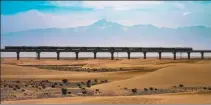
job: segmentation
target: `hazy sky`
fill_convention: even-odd
[[[211,1],[1,1],[1,33],[4,33],[22,31],[31,29],[50,28],[67,28],[81,26],[86,26],[91,24],[103,18],[114,21],[126,26],[129,26],[137,24],[151,24],[158,27],[164,27],[173,28],[187,26],[202,26],[211,27]],[[161,40],[153,43],[147,40],[135,38],[130,40],[126,37],[121,39],[124,41],[109,40],[111,41],[99,40],[107,45],[109,44],[114,45],[132,45],[149,46],[149,44],[171,46],[169,45],[173,45],[174,38],[167,39],[163,38],[170,43],[166,44]],[[196,48],[211,48],[209,42],[211,37],[207,35],[200,39],[194,38],[187,40],[183,40],[182,36],[180,40],[185,43],[175,43],[175,45],[184,45],[188,44]],[[77,40],[70,42],[66,37],[62,39],[62,35],[48,39],[49,44],[59,44],[69,42],[66,44],[91,45],[96,45],[93,40],[87,41],[83,41]],[[25,40],[18,39],[19,36],[10,37],[11,40],[5,40],[5,43],[13,44],[21,42],[21,44],[28,44],[36,41],[34,40],[27,40],[25,37]],[[61,38],[60,42],[56,40]],[[140,42],[140,40],[144,40],[145,42]],[[191,44],[187,42],[191,40]],[[30,39],[32,39],[37,36],[35,36]]]
[[[202,25],[211,27],[211,23],[210,19],[211,15],[211,1],[32,1],[3,1],[1,4],[1,14],[2,18],[1,23],[2,28],[1,33],[10,32],[26,30],[30,29],[43,28],[61,28],[81,26],[87,25],[92,23],[100,19],[105,18],[119,23],[124,25],[145,24],[152,24],[156,26],[163,27],[170,27],[187,26]]]

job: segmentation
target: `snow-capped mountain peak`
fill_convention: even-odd
[[[102,19],[97,21],[90,25],[91,26],[102,26],[100,27],[104,26],[102,27],[109,26],[122,26],[120,24],[104,18]]]

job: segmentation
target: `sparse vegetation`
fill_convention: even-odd
[[[42,88],[45,89],[47,87],[44,85],[42,85]]]
[[[82,82],[80,83],[83,85],[86,83]]]
[[[183,84],[179,84],[179,87],[184,87],[184,85]]]
[[[144,88],[144,91],[148,91],[148,89],[146,88]]]
[[[92,83],[92,85],[97,85],[97,83]]]
[[[88,88],[92,86],[91,85],[89,82],[87,85]]]
[[[53,88],[55,88],[55,85],[50,86]]]
[[[63,79],[62,82],[66,84],[68,83],[68,80],[67,79]]]
[[[131,89],[133,93],[137,93],[137,89],[135,88],[133,89]]]
[[[44,93],[44,95],[48,95],[48,93]]]
[[[102,81],[101,79],[101,83],[104,83],[103,79]]]
[[[94,79],[95,83],[98,83],[98,80],[96,79]]]
[[[20,86],[16,85],[15,84],[16,89],[20,89]]]
[[[91,80],[88,80],[86,84],[87,87],[91,87]]]
[[[67,89],[66,88],[62,88],[61,91],[62,91],[62,95],[66,95],[67,93]]]
[[[91,83],[91,80],[88,80],[87,83]]]
[[[26,82],[21,80],[20,84],[17,84],[16,81],[9,81],[6,83],[2,83],[2,86],[5,86],[6,88],[3,87],[3,91],[5,90],[6,95],[10,94],[15,94],[19,97],[18,98],[14,100],[24,99],[35,98],[54,98],[59,96],[57,95],[64,96],[62,95],[73,96],[78,95],[85,96],[89,95],[96,96],[111,96],[122,95],[126,96],[135,95],[151,95],[171,93],[176,93],[181,92],[179,93],[186,92],[204,92],[202,93],[209,92],[210,89],[211,91],[211,87],[207,86],[208,85],[194,86],[192,87],[185,84],[183,84],[188,86],[185,86],[185,87],[181,84],[179,84],[184,82],[181,82],[177,84],[174,83],[175,86],[171,85],[172,86],[164,88],[165,84],[161,89],[162,86],[155,88],[156,86],[151,85],[151,88],[150,86],[140,89],[137,87],[127,87],[124,82],[112,85],[107,87],[111,88],[107,90],[106,88],[107,86],[101,88],[105,88],[107,91],[103,91],[99,88],[95,88],[94,90],[87,88],[93,86],[93,84],[104,83],[109,82],[107,81],[112,82],[111,78],[107,80],[96,77],[92,79],[83,81],[83,80],[75,82],[67,81],[67,79],[63,79],[66,77],[64,77],[57,82],[53,82],[53,80],[48,83],[47,84],[45,79],[38,81],[37,80],[30,83],[27,80]],[[139,80],[136,81],[132,80],[125,83],[131,82],[138,83]],[[9,85],[14,88],[8,89],[7,88]],[[16,87],[16,85],[20,87],[19,91]],[[30,87],[33,86],[39,87],[37,88],[32,88]],[[29,95],[23,97],[24,93]],[[50,96],[51,97],[47,97],[47,93],[48,95],[50,93]],[[97,93],[101,93],[101,90],[103,94],[99,94]],[[127,70],[127,67],[123,69]],[[179,88],[183,86],[185,88]],[[82,79],[87,78],[86,76]],[[31,88],[27,88],[26,89],[27,86]],[[138,84],[136,85],[140,85],[142,84]],[[6,98],[8,99],[7,95],[6,97]],[[43,89],[48,88],[45,90]],[[102,69],[102,70],[106,71],[103,69]],[[145,84],[141,85],[144,86],[144,85]],[[112,92],[115,91],[115,93]],[[129,71],[132,72],[134,71]],[[122,85],[119,84],[124,84]],[[49,93],[48,93],[45,92],[49,92]],[[8,90],[8,94],[7,93]]]
[[[154,90],[154,88],[152,87],[148,88],[151,90]]]
[[[86,90],[82,90],[82,94],[87,94],[87,91]]]
[[[204,90],[208,89],[206,88],[208,87],[203,87]]]
[[[24,89],[20,90],[23,92],[26,90]]]
[[[79,88],[81,88],[81,84],[79,83],[77,84]]]

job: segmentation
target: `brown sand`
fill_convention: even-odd
[[[39,68],[25,67],[16,66],[14,65],[2,64],[1,67],[1,78],[5,80],[31,80],[29,79],[38,80],[58,80],[67,79],[70,81],[79,81],[91,79],[102,79],[115,80],[119,80],[126,79],[138,76],[145,74],[145,72],[116,72],[98,73],[78,72],[59,71],[53,70],[37,69]]]
[[[204,86],[202,85],[211,86],[211,60],[173,60],[165,60],[149,59],[145,60],[141,59],[134,59],[128,60],[124,59],[111,61],[112,60],[77,60],[79,61],[71,60],[59,60],[61,61],[45,59],[44,60],[24,59],[18,61],[13,58],[8,59],[3,59],[1,66],[1,78],[7,80],[26,80],[30,79],[37,80],[60,80],[66,78],[70,81],[78,81],[90,79],[101,79],[114,80],[113,82],[97,85],[90,88],[93,89],[100,89],[104,93],[112,93],[121,94],[122,90],[121,89],[125,87],[130,88],[136,88],[141,89],[151,87],[161,88],[170,87],[175,85],[182,84],[185,86]],[[6,101],[2,103],[67,103],[137,103],[173,103],[182,103],[187,104],[196,103],[211,103],[211,94],[164,94],[162,95],[153,95],[131,96],[110,96],[102,97],[104,96],[88,97],[76,97],[56,98],[34,99],[28,100],[10,101]],[[86,64],[82,67],[91,68],[107,68],[130,67],[141,67],[153,69],[157,68],[158,70],[151,72],[117,72],[97,73],[77,72],[59,71],[53,70],[41,69],[30,67],[21,67],[16,65],[26,65],[28,64],[41,65],[45,64],[48,65],[53,64],[51,65],[82,64]]]
[[[159,95],[133,96],[114,96],[98,97],[74,97],[56,98],[37,99],[24,100],[14,101],[6,101],[1,103],[6,104],[15,104],[13,103],[20,104],[54,104],[58,103],[63,104],[83,104],[81,103],[90,104],[138,104],[176,104],[174,103],[181,104],[210,104],[211,102],[211,94],[178,94],[180,95],[174,94],[167,94],[163,95]]]
[[[151,87],[162,88],[167,87],[171,87],[177,85],[182,84],[186,86],[196,86],[211,85],[211,65],[207,64],[199,64],[195,65],[191,64],[181,64],[183,65],[179,65],[165,68],[158,70],[154,72],[149,73],[145,75],[140,76],[125,80],[110,82],[112,83],[103,84],[95,86],[94,86],[91,88],[98,89],[99,89],[106,93],[109,93],[114,92],[118,93],[120,89],[125,88],[136,88],[141,89]]]

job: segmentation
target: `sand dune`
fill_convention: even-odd
[[[143,104],[176,104],[174,103],[181,104],[210,104],[211,102],[210,97],[211,99],[211,94],[203,95],[205,94],[178,94],[180,95],[174,94],[167,94],[163,95],[159,95],[133,96],[107,96],[105,97],[101,96],[91,97],[72,97],[54,98],[36,99],[25,100],[13,101],[5,101],[1,103],[6,104],[15,104],[13,103],[20,104],[54,104],[58,103],[63,104],[103,104],[138,104],[136,103]]]
[[[192,63],[196,63],[200,62],[203,63],[207,63],[211,64],[211,61],[209,60],[171,60],[167,59],[159,60],[154,58],[144,59],[130,59],[132,60],[124,59],[117,60],[101,59],[97,59],[79,60],[66,60],[44,59],[39,60],[26,58],[22,58],[21,60],[17,61],[16,59],[12,58],[7,58],[5,59],[1,59],[4,61],[1,63],[7,64],[24,65],[63,65],[80,64],[84,64],[83,68],[84,67],[89,68],[111,68],[128,67],[160,67],[172,65]]]
[[[114,60],[99,59],[93,60],[94,59],[86,60],[59,60],[61,61],[45,59],[40,60],[30,59],[23,59],[19,61],[12,59],[3,59],[1,66],[1,78],[4,80],[43,80],[61,81],[61,79],[67,79],[70,81],[81,81],[91,79],[108,80],[112,82],[96,85],[91,87],[90,89],[100,89],[103,95],[107,95],[111,94],[111,96],[95,96],[79,97],[81,96],[73,97],[47,98],[39,99],[22,100],[14,101],[5,101],[2,103],[17,103],[21,104],[36,103],[36,104],[43,103],[71,103],[75,104],[80,103],[103,103],[108,103],[115,104],[119,103],[124,104],[148,104],[152,103],[156,104],[169,104],[174,103],[193,104],[211,103],[211,94],[183,94],[185,93],[177,94],[148,95],[134,96],[112,96],[114,93],[119,95],[124,94],[124,88],[132,89],[133,88],[141,89],[150,87],[161,88],[171,87],[175,85],[183,84],[185,86],[211,86],[211,60],[173,60],[163,59],[165,60],[149,59],[144,60],[142,59],[136,59],[126,60],[128,59]],[[19,65],[66,65],[69,64],[84,64],[84,68],[119,68],[125,67],[130,68],[137,67],[151,69],[157,69],[156,71],[150,72],[136,72],[132,71],[122,72],[99,72],[93,73],[83,72],[61,71],[45,69],[40,69],[32,67],[28,67],[16,66]]]
[[[2,79],[11,80],[17,80],[15,79],[23,80],[27,80],[31,79],[36,80],[46,80],[44,79],[51,80],[61,80],[65,78],[69,80],[70,81],[79,81],[91,79],[100,79],[115,80],[119,80],[126,79],[138,76],[145,74],[145,72],[116,72],[98,73],[78,72],[60,71],[55,70],[37,69],[39,68],[25,67],[16,66],[14,65],[2,64],[1,67],[1,77]]]
[[[142,76],[136,77],[130,79],[112,82],[111,83],[103,84],[92,87],[93,88],[95,89],[99,89],[106,93],[110,93],[114,92],[119,93],[118,91],[125,87],[128,88],[136,88],[141,89],[150,87],[154,87],[158,88],[163,87],[170,87],[175,85],[182,84],[188,86],[193,86],[191,85],[198,86],[207,85],[211,85],[211,65],[207,64],[199,64],[195,65],[191,64],[182,64],[184,65],[180,65],[164,68],[147,74]]]

